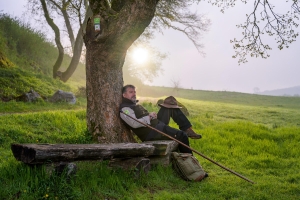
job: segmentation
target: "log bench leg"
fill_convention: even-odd
[[[58,175],[63,175],[61,174],[65,171],[67,177],[67,181],[71,181],[69,180],[76,174],[77,170],[77,165],[75,163],[61,162],[57,164],[54,167],[54,172]]]
[[[135,158],[117,159],[112,160],[109,162],[109,166],[113,168],[120,168],[126,171],[133,171],[134,173],[135,178],[139,178],[141,173],[143,173],[147,174],[150,170],[151,168],[150,161],[148,158],[138,157],[133,157]]]
[[[150,161],[152,166],[157,165],[161,165],[165,167],[168,167],[166,166],[170,165],[171,161],[171,153],[166,154],[168,155],[155,155],[147,157],[151,160]]]

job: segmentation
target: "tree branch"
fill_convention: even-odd
[[[54,5],[59,9],[63,16],[64,20],[66,26],[70,41],[72,47],[72,51],[74,49],[75,41],[75,39],[72,27],[70,22],[68,13],[67,12],[67,6],[69,5],[70,1],[70,0],[66,2],[65,0],[62,0],[62,6],[61,6],[58,4],[53,0],[47,0],[50,2]]]
[[[262,35],[266,33],[270,36],[274,36],[280,50],[284,48],[288,48],[290,43],[294,42],[298,35],[295,31],[298,25],[296,22],[299,18],[296,11],[299,9],[298,5],[298,1],[294,1],[292,7],[296,12],[288,12],[284,14],[280,14],[275,11],[275,6],[271,5],[268,0],[255,0],[253,12],[247,16],[246,23],[236,26],[243,29],[243,38],[239,40],[234,39],[231,43],[234,43],[235,54],[233,58],[239,57],[238,64],[247,62],[246,56],[250,54],[251,57],[259,57],[266,58],[270,56],[268,52],[272,48],[267,44],[263,43]],[[263,11],[260,11],[261,21],[258,20],[256,13],[259,12],[259,9]],[[243,2],[247,3],[247,0]]]
[[[159,2],[156,10],[155,17],[150,25],[150,29],[158,29],[161,33],[163,28],[171,28],[175,30],[179,31],[186,35],[193,43],[199,52],[204,53],[200,51],[203,46],[199,41],[202,34],[207,31],[210,24],[210,20],[209,20],[203,15],[199,15],[196,13],[191,13],[188,8],[192,5],[193,1],[180,0],[174,1],[169,1],[165,0]]]
[[[47,22],[54,32],[55,34],[55,40],[57,47],[59,51],[59,55],[53,67],[53,77],[56,78],[56,73],[57,71],[60,67],[63,60],[64,52],[63,46],[62,45],[60,41],[60,34],[59,29],[54,22],[50,17],[45,0],[40,0],[44,12],[44,16],[45,16]]]

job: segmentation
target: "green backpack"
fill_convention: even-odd
[[[204,178],[208,176],[208,175],[202,168],[199,162],[192,154],[188,153],[184,153],[172,152],[171,155],[171,159],[172,165],[174,169],[179,175],[179,176],[185,180],[190,181],[200,181]]]

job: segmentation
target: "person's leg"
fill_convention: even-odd
[[[176,139],[188,146],[189,146],[189,142],[188,137],[186,133],[182,131],[171,127],[166,125],[164,128],[163,132]],[[179,144],[178,148],[181,153],[191,153],[192,155],[192,151],[188,148],[180,144]],[[162,135],[161,138],[162,139],[170,140],[171,139],[167,137]]]
[[[176,122],[179,127],[179,129],[185,132],[188,136],[189,137],[193,139],[199,139],[203,137],[199,134],[195,133],[191,127],[192,127],[191,123],[190,122],[184,114],[179,108],[166,108],[161,106],[161,107],[157,115],[157,118],[161,121],[168,125],[170,120],[170,116]]]
[[[168,125],[170,120],[171,115],[170,110],[170,109],[164,107],[160,107],[160,108],[157,114],[157,119],[158,119],[164,123],[164,124]]]
[[[169,108],[161,107],[157,115],[157,118],[161,121],[168,125],[170,120],[170,117],[172,117],[172,118],[177,125],[178,125],[180,130],[184,131],[186,130],[192,126],[190,122],[184,114],[179,108]]]
[[[190,122],[184,114],[179,108],[176,108],[171,110],[172,114],[171,116],[174,121],[178,124],[180,130],[184,131],[187,135],[189,137],[193,139],[199,139],[203,137],[201,135],[194,132],[192,128],[192,126]]]
[[[187,134],[183,131],[173,128],[167,125],[166,125],[160,121],[156,126],[155,129],[159,130],[159,131],[163,132],[188,146],[189,146],[189,142]],[[154,130],[151,130],[145,140],[145,141],[164,140],[170,140],[172,139]],[[192,155],[192,151],[188,148],[180,144],[179,145],[178,147],[180,152],[185,153],[191,153]]]

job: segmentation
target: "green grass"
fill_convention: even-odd
[[[65,91],[69,91],[72,89],[68,85],[64,84],[58,80],[49,77],[41,74],[37,74],[14,67],[9,69],[5,68],[0,68],[0,83],[1,87],[0,92],[0,97],[6,97],[11,99],[21,95],[26,92],[28,92],[32,89],[37,92],[43,97],[49,97],[53,95],[59,88]]]
[[[268,106],[262,101],[261,106],[247,105],[247,103],[219,103],[215,101],[191,100],[181,98],[177,99],[186,106],[190,113],[189,117],[196,132],[201,133],[203,137],[201,140],[190,140],[191,147],[219,163],[252,180],[255,184],[250,183],[224,170],[198,155],[195,155],[209,175],[204,181],[195,183],[182,180],[175,174],[171,167],[155,167],[146,175],[142,175],[140,179],[135,179],[132,173],[108,168],[107,161],[77,162],[78,171],[75,177],[68,182],[64,176],[58,176],[50,172],[48,167],[31,168],[15,160],[10,149],[10,143],[93,143],[86,129],[85,101],[80,100],[78,104],[72,105],[64,103],[56,105],[45,102],[27,103],[10,102],[5,111],[5,115],[0,115],[0,196],[6,199],[159,199],[270,199],[300,199],[300,163],[299,165],[300,155],[299,149],[300,133],[299,121],[300,111],[297,106],[293,104],[294,99],[286,97],[282,102],[282,106]],[[141,103],[150,110],[159,110],[153,103],[154,99],[144,100]],[[19,113],[15,107],[22,108]],[[176,127],[173,120],[170,125]],[[273,100],[280,101],[275,98],[269,97]],[[0,103],[0,109],[5,104]],[[196,93],[204,91],[192,91]],[[30,112],[31,108],[35,112]]]
[[[15,113],[29,113],[42,111],[67,110],[73,110],[86,109],[86,99],[81,97],[77,97],[76,99],[76,103],[74,105],[62,102],[60,103],[53,103],[46,101],[41,100],[36,102],[29,103],[23,102],[17,102],[13,100],[8,102],[0,102],[0,116]]]

